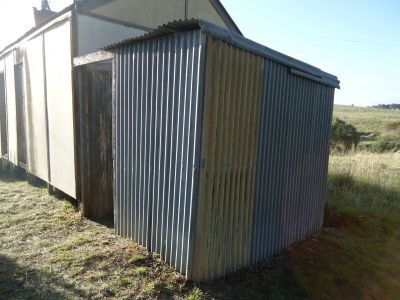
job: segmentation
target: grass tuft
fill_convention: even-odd
[[[201,300],[205,299],[206,296],[205,293],[198,288],[194,288],[187,297],[186,299],[189,300]]]
[[[134,272],[136,275],[142,275],[146,274],[147,270],[147,268],[145,267],[139,267],[135,269]]]
[[[131,261],[135,263],[138,262],[144,261],[146,259],[145,256],[141,255],[134,254],[131,260]]]

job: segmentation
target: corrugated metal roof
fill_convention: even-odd
[[[190,31],[199,30],[206,34],[225,41],[228,43],[269,59],[286,65],[294,69],[292,72],[297,75],[305,77],[335,88],[340,88],[339,84],[340,82],[335,76],[325,72],[320,69],[267,47],[246,38],[239,34],[202,20],[193,19],[189,20],[181,20],[181,19],[163,25],[152,31],[144,34],[138,37],[128,39],[106,46],[103,50],[110,50],[129,44],[144,40],[146,40],[168,35]]]

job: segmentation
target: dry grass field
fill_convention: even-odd
[[[24,180],[4,169],[0,173],[0,299],[224,299],[399,299],[400,291],[400,153],[385,153],[351,152],[344,155],[332,155],[330,159],[327,202],[324,228],[323,232],[309,240],[294,246],[281,255],[265,263],[250,267],[213,282],[194,284],[172,270],[155,255],[150,254],[133,242],[114,235],[113,228],[82,218],[75,205],[71,202],[48,195],[46,187],[37,182]]]

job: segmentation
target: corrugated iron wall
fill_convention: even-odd
[[[204,74],[202,69],[204,37],[197,31],[137,43],[119,48],[116,53],[115,64],[114,136],[115,226],[117,233],[135,240],[153,252],[161,253],[161,257],[182,273],[189,276],[192,255],[194,215],[197,198],[200,149],[201,121],[202,108],[201,104]]]
[[[207,40],[207,59],[203,122],[202,163],[194,251],[193,279],[206,280],[216,278],[243,267],[266,259],[278,254],[289,245],[299,241],[321,229],[325,202],[328,150],[333,104],[333,88],[294,74],[290,67],[261,57],[213,38]]]
[[[207,51],[206,84],[204,102],[202,148],[202,167],[200,177],[200,185],[193,268],[193,277],[197,279],[210,279],[224,275],[250,263],[252,222],[258,136],[264,62],[263,58],[213,38],[207,38]]]
[[[221,40],[198,30],[124,44],[116,49],[114,118],[115,220],[117,233],[132,238],[152,251],[160,253],[163,258],[183,274],[196,280],[213,279],[276,255],[289,245],[302,239],[321,229],[325,202],[328,150],[333,104],[334,88],[328,79],[313,75],[260,55],[233,45],[227,40]]]
[[[326,181],[328,162],[328,145],[330,136],[334,89],[305,78],[292,74],[287,66],[266,60],[265,77],[265,85],[262,100],[260,131],[260,142],[258,146],[257,174],[253,221],[251,262],[254,263],[276,255],[289,245],[299,241],[322,228],[326,188]]]

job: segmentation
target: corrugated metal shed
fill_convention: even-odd
[[[153,252],[157,252],[178,271],[196,280],[212,279],[276,255],[289,245],[303,239],[321,229],[325,199],[329,141],[334,91],[339,83],[336,77],[311,66],[253,42],[238,35],[202,21],[191,20],[172,23],[140,37],[107,47],[115,52],[114,73],[113,123],[115,221],[117,233],[132,238]]]

